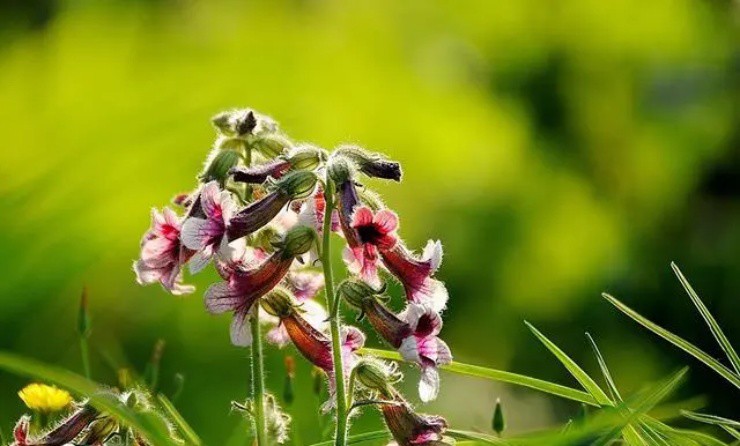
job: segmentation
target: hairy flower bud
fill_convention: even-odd
[[[344,159],[340,157],[331,157],[328,166],[328,173],[330,178],[337,184],[345,183],[352,180],[352,172],[350,164]]]
[[[314,229],[306,226],[296,226],[288,231],[283,239],[278,246],[282,249],[284,256],[294,257],[308,252],[317,241],[317,235]]]
[[[291,167],[290,162],[282,158],[278,158],[270,162],[258,165],[246,167],[242,166],[232,168],[229,172],[235,181],[250,184],[261,184],[271,177],[277,179],[282,177]]]
[[[242,136],[251,133],[257,125],[257,118],[252,110],[235,110],[233,111],[221,112],[212,118],[212,123],[222,134],[232,136]]]
[[[400,181],[402,176],[402,171],[399,163],[388,159],[381,154],[369,152],[357,146],[342,146],[335,152],[349,159],[356,164],[360,171],[367,176],[372,177]]]
[[[383,292],[383,290],[376,290],[368,284],[363,281],[352,279],[347,279],[340,284],[337,289],[338,293],[345,298],[346,302],[356,308],[362,310],[365,306],[366,301]]]
[[[321,148],[305,145],[296,148],[288,155],[287,159],[292,169],[297,170],[315,170],[322,162],[326,160],[326,154]]]
[[[313,191],[318,181],[318,177],[315,173],[308,171],[296,171],[288,174],[275,183],[274,187],[294,199],[303,199],[309,197]]]
[[[402,377],[395,366],[377,360],[364,358],[358,362],[353,371],[359,383],[371,390],[377,392],[387,398],[392,398],[392,390],[391,385],[399,381]]]
[[[223,149],[225,150],[219,150],[215,156],[210,161],[204,171],[199,178],[201,182],[206,183],[212,181],[216,181],[221,185],[223,185],[228,177],[230,170],[239,162],[239,154],[233,150]]]
[[[276,287],[262,298],[261,302],[263,309],[269,314],[281,318],[289,316],[294,311],[295,301],[291,293],[282,287]]]

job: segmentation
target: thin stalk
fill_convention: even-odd
[[[343,446],[347,445],[348,427],[348,409],[341,350],[340,329],[340,319],[337,313],[330,316],[330,324],[334,371],[336,408],[335,446]],[[335,185],[327,174],[325,188],[325,211],[323,225],[323,240],[321,256],[321,261],[324,273],[327,308],[335,309],[335,295],[331,257],[331,232],[332,212],[334,208],[334,201]]]
[[[254,306],[251,317],[252,351],[252,362],[251,366],[252,380],[252,398],[254,406],[253,412],[255,427],[255,433],[258,446],[267,446],[267,434],[265,414],[265,400],[264,367],[263,360],[262,341],[260,333],[259,310],[258,306]]]
[[[252,311],[251,320],[251,330],[252,340],[251,347],[252,357],[251,368],[253,412],[255,433],[256,441],[258,446],[267,446],[267,429],[265,413],[265,393],[264,370],[264,364],[259,316],[259,305],[255,305]],[[244,163],[247,167],[251,166],[252,158],[252,149],[245,143],[244,152]],[[250,185],[245,185],[245,197],[247,201],[251,201],[252,189]]]

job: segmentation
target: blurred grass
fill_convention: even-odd
[[[459,360],[519,372],[542,371],[542,377],[568,384],[566,374],[542,354],[520,322],[526,318],[556,336],[577,361],[590,355],[581,338],[583,330],[596,333],[622,388],[634,388],[671,370],[684,359],[652,345],[597,297],[604,288],[645,300],[646,317],[690,335],[695,324],[691,306],[669,305],[682,294],[667,270],[668,260],[677,260],[719,314],[737,314],[736,285],[740,276],[738,114],[737,10],[733,2],[695,0],[520,2],[331,1],[239,2],[234,1],[58,2],[45,26],[4,34],[0,49],[0,119],[3,137],[0,152],[0,269],[0,347],[80,370],[74,326],[78,293],[86,283],[91,295],[93,376],[113,382],[114,373],[105,362],[143,366],[156,339],[168,339],[160,380],[165,391],[178,371],[188,377],[178,407],[208,444],[223,444],[238,428],[239,416],[229,413],[229,400],[243,398],[248,387],[247,353],[228,345],[228,320],[204,314],[200,294],[184,299],[171,298],[158,289],[135,287],[130,267],[153,206],[162,206],[177,192],[190,189],[213,136],[207,119],[222,109],[248,105],[277,118],[291,137],[327,146],[353,141],[402,161],[405,173],[403,185],[376,185],[402,217],[401,234],[415,247],[431,236],[443,239],[447,253],[441,274],[452,294],[444,334]],[[462,427],[487,426],[496,396],[512,390],[449,378],[439,401],[424,410],[442,412]],[[299,360],[293,415],[305,443],[318,441],[309,368]],[[543,426],[574,413],[575,407],[546,405],[515,394],[530,410],[511,413],[509,423],[513,431]],[[0,375],[0,426],[5,433],[22,409],[14,394],[24,381]],[[283,381],[281,353],[270,350],[268,386],[279,395]],[[720,409],[733,407],[721,384],[715,384],[710,399]],[[380,426],[377,417],[369,415],[358,420],[358,430]],[[731,317],[725,326],[730,338],[740,332],[740,320]],[[485,396],[471,404],[454,397],[463,391]],[[208,274],[195,280],[201,291],[216,277]],[[708,379],[697,370],[692,383]]]

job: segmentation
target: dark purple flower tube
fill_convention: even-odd
[[[251,184],[262,184],[269,178],[279,179],[291,168],[291,164],[287,159],[279,158],[270,162],[250,167],[245,167],[241,166],[232,168],[229,173],[233,176],[234,181]]]
[[[440,445],[449,444],[444,439],[443,435],[447,427],[447,423],[445,419],[439,416],[416,413],[398,392],[392,389],[392,395],[385,395],[397,404],[384,404],[380,408],[385,420],[386,424],[394,439],[401,446]]]
[[[442,261],[443,250],[440,242],[430,240],[425,247],[421,256],[414,255],[399,242],[392,250],[379,251],[384,265],[403,285],[409,302],[426,305],[435,311],[440,312],[445,308],[448,297],[447,289],[442,282],[433,278]]]

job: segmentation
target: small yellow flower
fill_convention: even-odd
[[[40,412],[49,413],[58,411],[70,405],[72,398],[70,394],[66,391],[53,386],[37,383],[33,383],[23,388],[18,394],[20,398],[26,405],[30,409]]]

